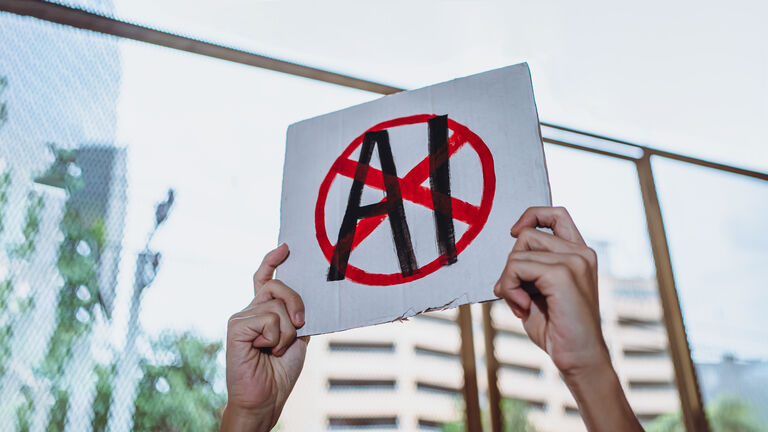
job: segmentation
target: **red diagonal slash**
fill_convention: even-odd
[[[431,210],[434,208],[430,189],[421,185],[429,176],[429,157],[426,157],[403,177],[399,181],[403,199],[423,206]],[[451,196],[452,214],[453,218],[468,224],[474,221],[479,211],[479,207]],[[356,229],[352,249],[358,245],[369,235],[386,219],[386,215],[364,219],[359,222]],[[355,177],[358,162],[345,158],[336,160],[333,169],[339,174],[351,178]],[[369,166],[366,178],[361,180],[368,186],[380,190],[384,190],[383,172]],[[449,139],[449,157],[456,153],[466,142],[465,138],[454,132]]]

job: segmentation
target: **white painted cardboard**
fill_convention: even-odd
[[[537,113],[528,65],[523,63],[411,91],[404,92],[293,124],[288,128],[282,191],[280,241],[289,244],[291,254],[278,269],[277,277],[301,295],[306,307],[306,323],[298,335],[321,334],[403,319],[425,311],[496,299],[493,290],[513,244],[508,230],[528,206],[550,206],[551,200]],[[445,115],[468,128],[482,140],[492,155],[496,183],[491,209],[482,231],[457,257],[457,262],[411,282],[381,286],[357,283],[350,280],[328,281],[329,263],[318,242],[315,219],[320,186],[336,160],[353,141],[371,127],[385,121],[419,114]],[[389,221],[385,220],[351,252],[349,264],[370,273],[397,274],[400,270]],[[484,179],[478,154],[466,143],[450,158],[451,192],[453,197],[476,206],[480,204]],[[428,157],[427,124],[423,123],[387,129],[398,176],[402,178],[420,161]],[[429,208],[406,200],[404,205],[408,227],[418,264],[422,266],[438,257],[434,214]],[[352,179],[334,174],[324,207],[326,236],[334,246],[347,205]],[[385,192],[365,185],[361,205],[372,204],[385,198]],[[460,239],[468,225],[455,220],[456,240]],[[370,167],[380,169],[378,149],[374,148]],[[349,158],[357,164],[360,147]],[[430,187],[428,178],[423,186]]]

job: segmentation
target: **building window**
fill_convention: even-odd
[[[673,382],[664,380],[629,380],[629,389],[633,391],[660,390],[671,390],[675,389],[675,385]]]
[[[328,387],[330,391],[345,390],[394,390],[396,387],[396,380],[392,379],[328,379]]]
[[[329,350],[336,352],[340,351],[361,352],[384,353],[393,353],[395,349],[394,343],[378,342],[329,342]]]
[[[418,419],[418,429],[428,431],[436,431],[434,432],[442,431],[445,424],[442,422],[433,420],[423,419]]]
[[[425,347],[421,346],[415,346],[414,349],[415,354],[422,356],[428,356],[446,359],[453,360],[459,360],[459,354],[453,352]]]
[[[365,428],[376,429],[397,429],[398,424],[398,420],[397,416],[389,416],[385,417],[328,417],[328,429],[331,430],[354,429],[361,429]]]
[[[566,406],[565,409],[565,414],[568,416],[572,416],[579,417],[580,415],[578,408],[570,406]]]
[[[658,328],[663,326],[662,322],[657,319],[644,319],[629,317],[618,317],[618,325],[622,327],[631,328]]]
[[[422,382],[417,382],[417,390],[427,392],[429,392],[450,395],[458,395],[461,393],[461,389],[442,385],[438,384]]]
[[[632,358],[642,359],[655,358],[665,358],[669,356],[669,354],[667,350],[663,348],[625,348],[623,351],[624,357],[629,359]]]
[[[499,365],[500,369],[503,370],[539,377],[541,373],[541,368],[523,365],[507,362],[500,362]]]
[[[544,411],[546,408],[546,404],[542,401],[531,400],[525,399],[519,399],[521,400],[527,404],[529,410]]]

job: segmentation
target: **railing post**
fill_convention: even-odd
[[[462,305],[459,308],[457,321],[460,329],[461,343],[461,358],[464,375],[464,383],[463,390],[466,412],[466,432],[482,432],[480,412],[478,389],[473,336],[473,329],[470,305]]]
[[[498,385],[498,374],[499,364],[495,354],[495,338],[496,332],[493,323],[491,313],[493,302],[486,302],[482,304],[483,328],[485,347],[485,359],[487,372],[488,390],[488,395],[490,408],[491,426],[491,432],[501,432],[503,427],[503,414],[501,410],[501,397]]]
[[[665,325],[667,332],[684,421],[687,430],[691,432],[708,432],[710,429],[703,408],[702,400],[688,342],[676,288],[668,245],[650,161],[650,152],[644,151],[642,157],[636,161],[638,175],[655,266],[660,300],[662,305]]]

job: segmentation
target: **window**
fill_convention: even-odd
[[[520,373],[524,374],[538,377],[541,373],[541,369],[537,367],[532,366],[528,366],[516,363],[506,362],[500,362],[499,365],[500,369],[512,372]]]
[[[417,390],[426,392],[430,392],[442,394],[453,395],[458,395],[461,393],[461,389],[438,384],[422,382],[417,382]]]
[[[395,349],[394,343],[372,342],[337,342],[331,341],[328,345],[330,351],[340,351],[361,352],[378,353],[382,354],[389,353],[393,353]]]
[[[328,417],[328,425],[330,430],[347,429],[372,428],[379,429],[396,429],[398,425],[398,418],[395,416],[391,416],[387,417]]]
[[[454,360],[460,360],[459,354],[453,352],[420,346],[414,346],[414,352],[418,355],[425,356],[429,356],[443,359]]]
[[[394,390],[396,387],[396,380],[392,379],[329,379],[328,382],[329,390]]]

